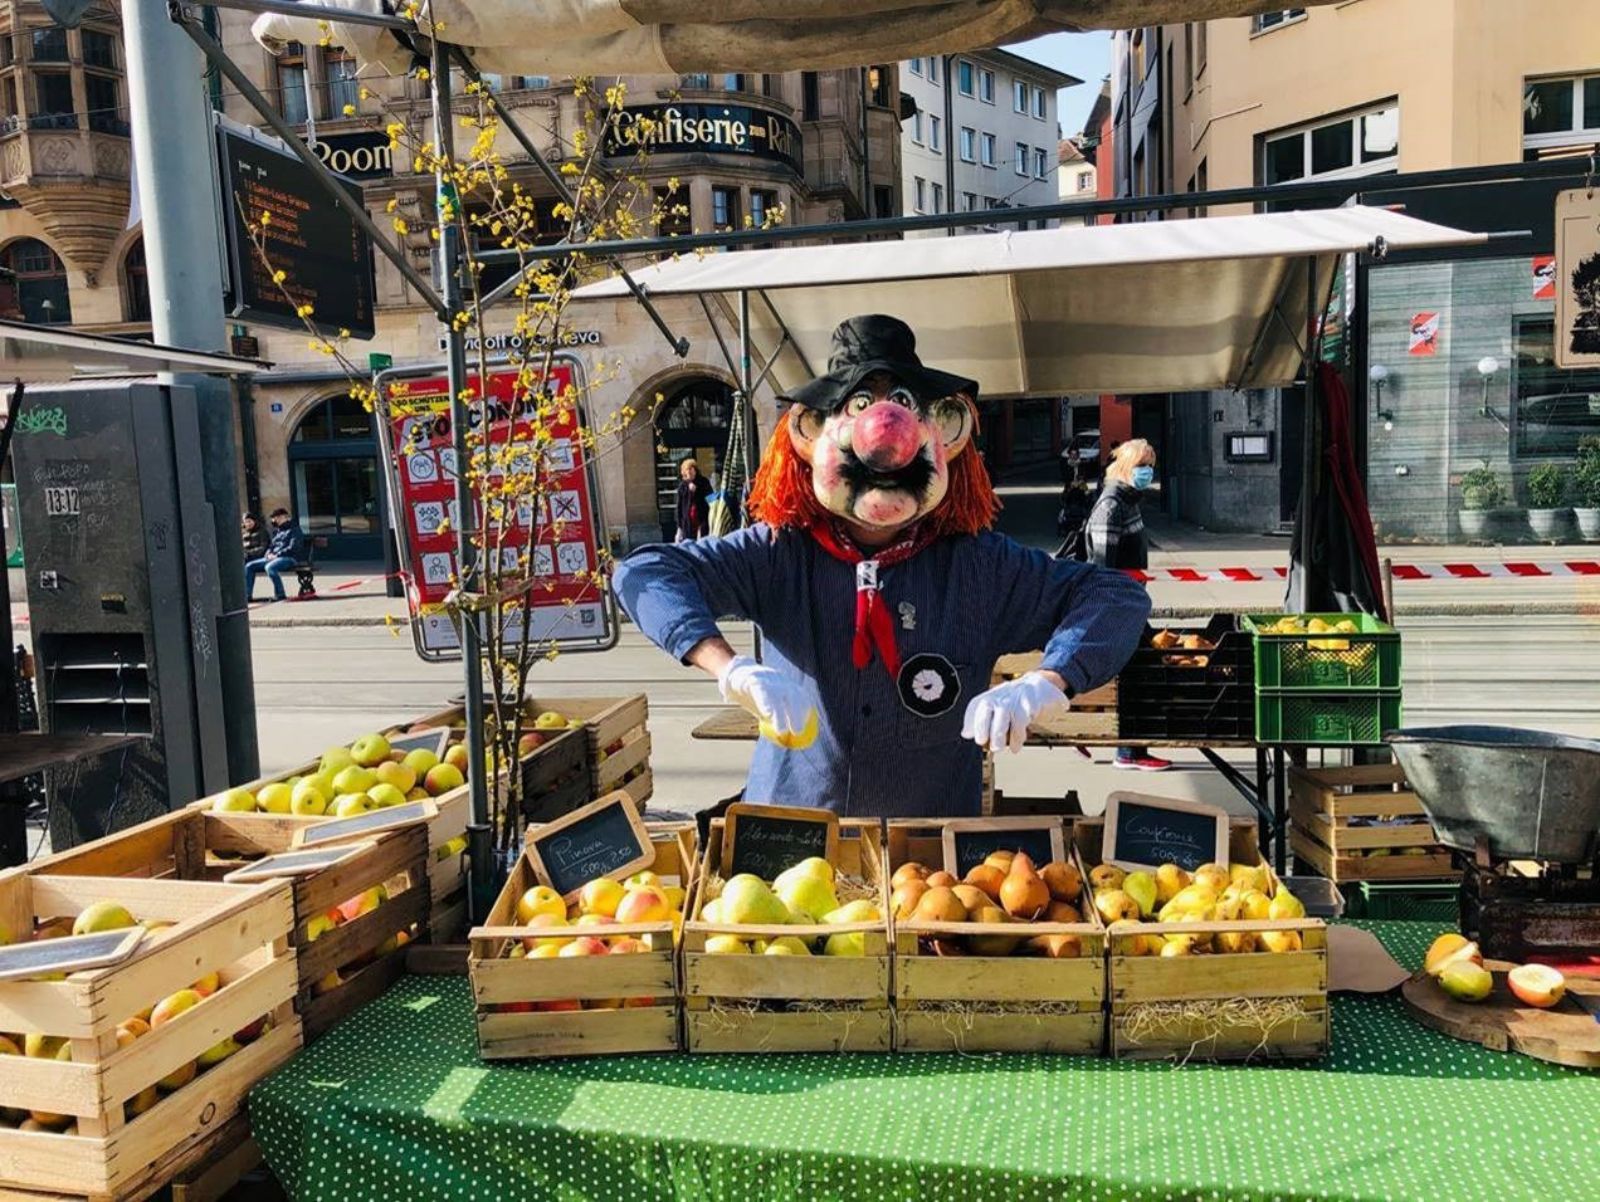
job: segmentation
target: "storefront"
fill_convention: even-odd
[[[359,402],[345,393],[314,402],[300,414],[286,448],[290,489],[290,512],[324,557],[339,560],[377,560],[383,558],[383,493],[378,474],[378,453],[370,415]]]

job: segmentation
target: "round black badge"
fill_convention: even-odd
[[[926,718],[936,717],[950,711],[960,698],[962,689],[958,673],[949,660],[938,654],[924,653],[912,657],[903,664],[897,679],[897,687],[902,704],[913,713]]]

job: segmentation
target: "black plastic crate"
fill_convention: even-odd
[[[1190,624],[1163,628],[1177,635],[1196,634],[1216,645],[1210,651],[1155,647],[1150,640],[1161,631],[1148,626],[1132,658],[1119,675],[1117,685],[1118,735],[1130,739],[1201,741],[1255,739],[1255,674],[1253,638],[1238,629],[1234,614],[1216,614],[1204,625]],[[1203,665],[1182,662],[1203,656]]]

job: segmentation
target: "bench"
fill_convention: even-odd
[[[294,600],[303,600],[313,598],[317,595],[314,582],[315,568],[314,559],[317,548],[327,549],[328,541],[326,536],[313,536],[305,539],[306,556],[303,561],[296,562],[294,569],[298,585],[298,592]]]

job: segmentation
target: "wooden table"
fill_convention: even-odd
[[[34,732],[0,734],[0,783],[21,779],[52,768],[64,766],[130,746],[148,737],[143,735],[70,734],[63,735]],[[0,868],[23,863],[27,857],[25,802],[20,799],[0,806]]]

